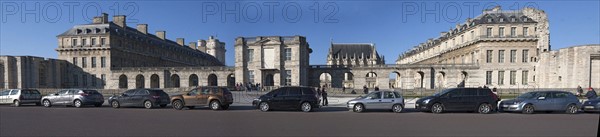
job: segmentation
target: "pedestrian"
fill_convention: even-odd
[[[323,95],[321,95],[323,99],[323,104],[321,105],[326,106],[328,105],[327,92],[326,88],[324,87],[320,90],[322,90],[321,93]]]
[[[377,85],[374,90],[377,91],[379,91],[379,89]]]
[[[342,89],[342,93],[346,92],[345,91],[345,86],[343,86]]]
[[[363,87],[363,92],[364,94],[368,94],[368,89],[365,84]]]
[[[581,86],[579,85],[578,84],[577,91],[577,96],[582,96],[583,94],[583,90]]]
[[[591,99],[594,99],[598,97],[596,92],[595,91],[591,86],[590,88],[589,86],[588,91],[585,96],[589,99],[587,100]]]
[[[498,89],[494,87],[492,90],[493,93],[497,96],[498,95],[497,90]]]

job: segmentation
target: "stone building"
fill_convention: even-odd
[[[600,44],[595,44],[591,45],[583,45],[570,47],[543,53],[540,55],[540,59],[536,67],[537,78],[536,83],[538,87],[570,88],[575,88],[579,86],[586,88],[590,86],[597,89],[600,88]]]
[[[74,81],[69,81],[63,74],[68,73],[65,68],[67,68],[69,64],[65,61],[54,59],[48,59],[40,57],[28,56],[6,56],[2,55],[4,56],[0,56],[0,89],[11,88],[9,89],[20,88],[57,88],[64,87],[68,85]]]
[[[327,65],[355,66],[367,66],[385,64],[384,56],[380,56],[377,52],[376,47],[375,49],[375,44],[371,43],[331,43],[331,45],[327,57]]]
[[[264,86],[303,85],[308,85],[309,54],[312,52],[304,36],[258,36],[256,37],[238,37],[235,41],[235,68],[236,82],[243,83],[250,83],[255,84],[259,83]]]

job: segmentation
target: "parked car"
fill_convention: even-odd
[[[355,112],[362,112],[367,109],[384,109],[391,110],[394,112],[398,113],[402,112],[403,109],[405,104],[404,103],[404,99],[400,94],[399,92],[393,91],[375,91],[363,96],[359,97],[355,99],[353,99],[347,102],[347,108]]]
[[[47,95],[47,96],[42,97],[41,101],[44,106],[46,107],[50,107],[53,105],[64,105],[68,106],[81,107],[85,105],[93,105],[96,107],[101,107],[104,102],[104,98],[102,94],[95,90],[81,89],[63,89],[65,90],[61,90],[56,93]]]
[[[531,114],[537,111],[563,111],[567,113],[572,114],[577,113],[579,108],[581,107],[581,104],[576,96],[569,92],[563,91],[534,91],[532,92],[528,92],[520,95],[514,99],[501,101],[499,107],[499,111],[514,111],[521,112],[525,114]]]
[[[162,90],[160,89],[132,89],[124,92],[123,94],[119,95],[114,95],[109,98],[109,102],[113,108],[117,108],[129,106],[134,107],[144,107],[148,109],[156,107],[156,106],[165,107],[170,103],[169,98],[170,100],[169,95]]]
[[[233,102],[233,97],[231,92],[225,87],[207,86],[209,87],[201,87],[195,88],[190,91],[180,95],[175,95],[171,96],[171,103],[174,109],[180,110],[184,107],[189,107],[187,108],[192,109],[196,106],[210,106],[211,109],[216,110],[224,109],[228,109]]]
[[[582,105],[582,110],[585,112],[600,112],[600,98],[595,98],[597,99],[592,99],[585,101]]]
[[[273,90],[266,94],[261,96],[258,98],[253,100],[253,106],[259,109],[264,112],[274,109],[299,109],[305,112],[313,111],[313,108],[317,108],[320,107],[320,96],[314,88],[308,87],[304,87],[292,86],[290,87],[283,87]]]
[[[497,105],[498,98],[490,89],[486,88],[451,88],[442,91],[431,96],[425,97],[417,100],[415,104],[415,108],[422,111],[429,111],[433,113],[441,113],[445,111],[475,111],[484,114],[490,113],[494,110]]]
[[[32,104],[41,105],[40,103],[41,95],[39,91],[35,89],[9,89],[0,92],[0,104],[12,104],[12,106],[18,107],[22,105],[23,104]]]

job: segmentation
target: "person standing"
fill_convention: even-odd
[[[368,89],[365,84],[363,87],[363,92],[364,94],[368,94]]]
[[[583,90],[581,86],[579,85],[578,84],[577,91],[577,96],[582,96],[583,94]]]
[[[323,104],[321,105],[326,106],[328,105],[327,92],[325,87],[324,87],[320,90],[322,90],[321,93],[323,95],[321,95],[323,99]]]
[[[589,86],[588,91],[585,96],[589,99],[587,100],[591,99],[594,99],[598,97],[596,92],[595,91],[591,86],[590,88]]]
[[[377,85],[374,89],[375,91],[379,91],[379,87]]]

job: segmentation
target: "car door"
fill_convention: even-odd
[[[393,105],[396,100],[396,98],[393,92],[387,91],[386,90],[383,94],[383,98],[381,103],[380,104],[379,108],[386,109],[391,109]]]
[[[131,95],[130,101],[131,101],[130,103],[135,106],[143,106],[144,100],[145,102],[145,98],[149,95],[149,92],[147,90],[143,89],[138,89],[138,91],[137,89],[132,97]]]
[[[8,100],[8,96],[11,90],[5,90],[1,92],[0,93],[0,104],[5,104],[8,102],[5,100]]]
[[[53,102],[51,103],[56,104],[65,105],[67,101],[66,100],[67,95],[68,97],[68,92],[71,90],[63,90],[59,91],[55,97],[55,102]]]
[[[481,89],[470,88],[466,89],[463,89],[462,95],[460,99],[461,100],[458,107],[462,110],[476,110],[480,102],[483,102],[484,97],[483,96],[478,94],[479,90],[483,90]]]
[[[446,96],[444,96],[441,98],[441,102],[444,104],[444,108],[448,110],[457,110],[462,109],[464,104],[463,104],[462,100],[463,96],[463,89],[454,89],[446,94]]]
[[[551,103],[552,103],[551,107],[548,109],[555,111],[557,111],[566,110],[566,106],[567,106],[569,102],[568,101],[568,97],[569,97],[568,93],[562,92],[553,92],[552,95],[553,98]]]
[[[128,90],[123,93],[119,98],[118,102],[122,104],[120,105],[127,106],[131,106],[132,104],[131,98],[132,98],[137,90],[133,89],[132,90]]]
[[[71,104],[76,94],[78,94],[79,90],[70,90],[69,89],[68,94],[64,95],[66,96],[61,97],[66,103]]]
[[[287,108],[285,103],[286,103],[285,97],[286,97],[288,93],[287,89],[289,89],[286,87],[281,88],[277,89],[277,92],[274,94],[271,103],[272,101],[272,106],[275,108]]]
[[[284,97],[285,106],[291,107],[295,107],[299,108],[300,106],[301,101],[302,97],[302,93],[301,88],[289,88],[288,91],[288,95]]]
[[[540,92],[536,94],[534,109],[537,110],[545,111],[547,110],[551,110],[553,104],[553,100],[552,95],[548,92]]]
[[[200,93],[201,88],[197,88],[193,89],[189,92],[186,94],[182,96],[186,106],[194,106],[199,105],[199,104],[198,100],[199,101],[197,97]],[[203,103],[202,105],[204,105]]]
[[[202,105],[207,105],[209,103],[208,100],[209,94],[211,94],[212,90],[217,90],[211,87],[204,87],[200,90],[202,91],[196,96],[196,100],[197,104]]]
[[[382,92],[377,91],[379,92],[374,92],[370,94],[367,95],[365,99],[365,108],[368,109],[381,109],[382,97]]]
[[[7,96],[9,96],[7,100],[5,101],[8,103],[12,103],[13,100],[18,99],[19,99],[19,94],[17,94],[21,91],[19,90],[11,90],[10,94]]]

